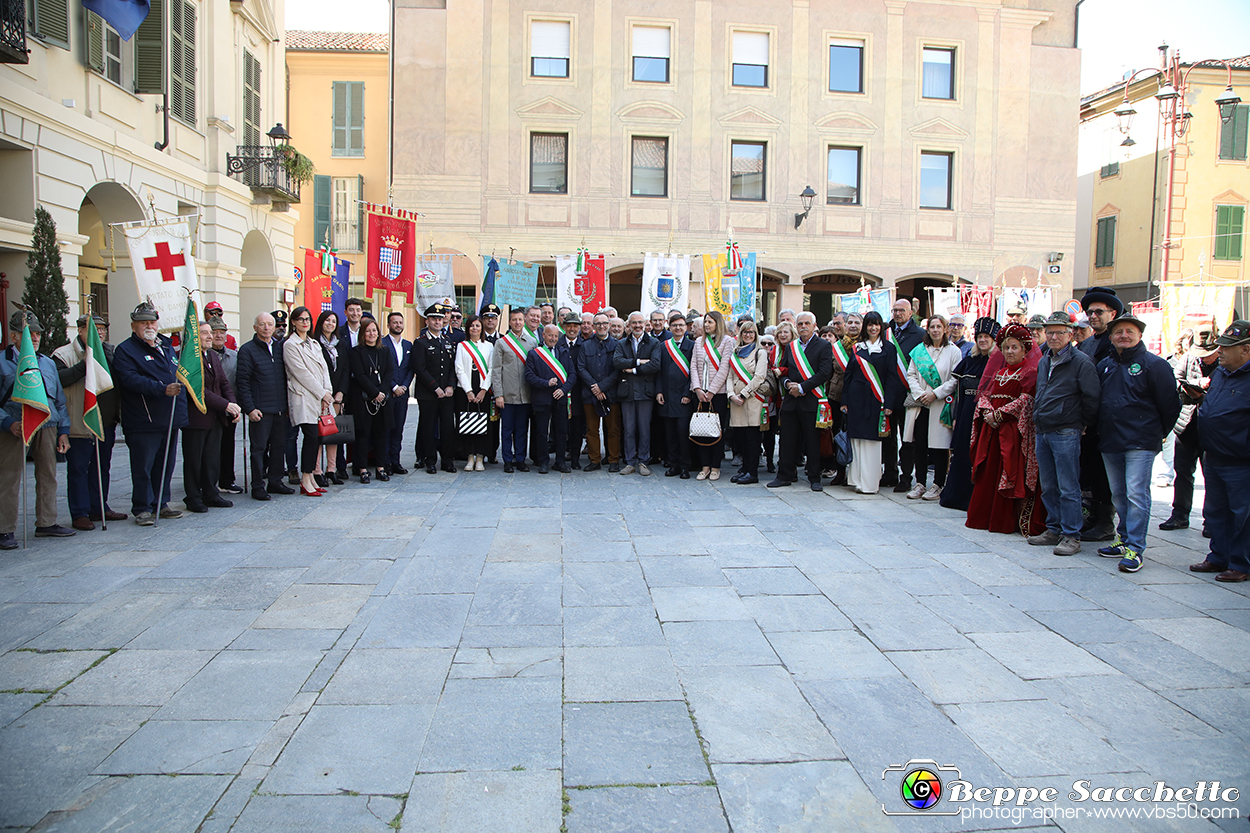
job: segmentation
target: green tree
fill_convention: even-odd
[[[50,213],[40,205],[36,210],[32,248],[27,260],[28,273],[22,298],[23,304],[38,317],[44,329],[41,346],[41,352],[48,354],[68,341],[67,333],[68,299],[65,289],[55,223]]]

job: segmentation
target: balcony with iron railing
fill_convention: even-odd
[[[300,202],[301,182],[290,170],[287,154],[281,146],[238,146],[236,155],[227,154],[227,175],[250,187],[260,203],[271,202],[275,211],[284,211],[290,203]]]
[[[26,64],[30,60],[26,42],[26,0],[0,0],[0,63],[15,63]]]

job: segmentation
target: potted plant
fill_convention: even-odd
[[[313,161],[288,144],[281,144],[276,146],[276,151],[287,174],[295,181],[302,184],[312,181],[316,169]]]

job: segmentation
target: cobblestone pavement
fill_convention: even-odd
[[[1191,787],[1200,780],[1249,790],[1250,584],[1222,586],[1184,569],[1206,552],[1198,529],[1152,534],[1143,571],[1126,576],[1091,551],[1062,559],[1013,537],[966,530],[961,515],[930,503],[830,489],[827,493],[599,473],[504,475],[498,467],[483,474],[424,474],[334,489],[325,498],[236,499],[236,507],[140,528],[130,522],[0,555],[0,828],[69,831],[559,831],[942,831],[1040,827],[1070,831],[1215,830],[1216,822],[1189,818],[1091,818],[1077,812],[1101,806],[1068,798],[1074,779],[1099,787]],[[1058,819],[985,817],[885,816],[881,809],[903,810],[898,773],[884,769],[929,758],[978,787],[1056,788]],[[125,446],[118,446],[114,505],[128,505]],[[1239,799],[1241,819],[1217,824],[1244,831],[1250,800]],[[1158,518],[1169,493],[1156,490]]]

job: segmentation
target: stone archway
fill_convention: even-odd
[[[263,232],[253,228],[245,237],[240,254],[240,265],[243,273],[239,286],[238,311],[241,329],[258,313],[271,311],[285,305],[282,300],[272,247]],[[227,299],[221,299],[224,307]]]
[[[932,301],[928,289],[936,287],[940,288],[953,286],[959,281],[955,275],[940,273],[920,273],[901,277],[895,281],[896,298],[906,298],[913,301],[913,307],[919,300],[919,308],[915,311],[919,318],[926,319],[932,311]]]
[[[862,284],[872,289],[880,288],[883,282],[881,277],[856,270],[826,270],[803,277],[803,309],[811,312],[816,316],[818,324],[823,325],[831,319],[835,308],[834,296],[856,292]]]
[[[78,215],[78,233],[88,238],[78,259],[79,285],[76,301],[81,304],[88,295],[93,296],[93,309],[105,315],[110,323],[110,337],[115,340],[126,337],[113,323],[124,329],[128,325],[130,312],[140,302],[124,236],[119,229],[113,229],[111,224],[144,221],[149,218],[137,196],[124,185],[111,181],[103,181],[91,187],[83,198]]]

